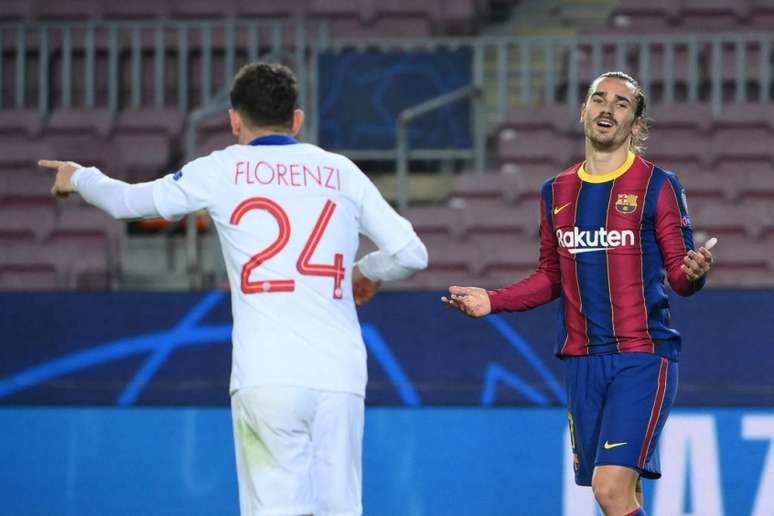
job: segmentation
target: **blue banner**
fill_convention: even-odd
[[[333,149],[394,149],[396,124],[400,112],[415,105],[472,84],[470,49],[439,49],[432,52],[384,52],[355,50],[321,54],[319,60],[319,140],[322,147]],[[470,130],[470,101],[459,101],[417,118],[410,126],[409,139],[411,147],[415,149],[470,148],[472,140]]]
[[[0,293],[0,404],[227,405],[231,355],[230,350],[231,314],[228,293],[218,291],[209,293]],[[369,382],[366,401],[372,405],[514,405],[563,406],[562,362],[551,354],[558,324],[555,303],[522,314],[505,314],[474,320],[445,308],[439,301],[441,293],[383,293],[359,311],[369,355]],[[684,337],[677,405],[688,406],[774,405],[774,318],[770,317],[774,299],[773,290],[707,290],[689,298],[672,298],[673,322]]]
[[[0,469],[1,514],[32,516],[212,516],[237,516],[238,500],[229,409],[174,408],[6,408],[0,409],[0,453],[6,466]],[[429,409],[371,408],[366,411],[364,446],[364,516],[537,516],[598,516],[591,489],[573,485],[566,415],[562,409],[518,408],[435,408]],[[663,479],[644,482],[645,506],[650,516],[769,516],[774,505],[774,410],[730,409],[675,410],[664,429],[660,442]]]

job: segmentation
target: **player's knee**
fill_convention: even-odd
[[[601,478],[595,478],[592,487],[595,498],[600,506],[606,514],[612,513],[621,505],[626,502],[626,494],[621,485],[609,479]]]

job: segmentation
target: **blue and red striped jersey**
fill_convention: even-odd
[[[693,247],[692,227],[686,208],[684,191],[675,174],[659,168],[642,158],[630,153],[625,163],[617,170],[604,176],[592,176],[578,163],[545,183],[542,189],[540,219],[540,258],[537,272],[508,287],[489,292],[493,312],[506,311],[524,311],[559,297],[561,322],[555,351],[558,356],[576,356],[622,352],[641,352],[654,353],[676,361],[680,350],[680,334],[670,326],[669,305],[664,283],[665,273],[671,287],[681,296],[691,295],[703,286],[705,279],[690,283],[681,269],[684,257]]]

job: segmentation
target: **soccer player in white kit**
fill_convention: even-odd
[[[405,278],[427,266],[427,252],[408,221],[394,211],[363,172],[347,158],[295,140],[303,121],[303,112],[297,109],[297,82],[290,69],[278,64],[249,64],[237,73],[231,91],[230,123],[238,143],[186,164],[180,171],[151,182],[132,185],[109,178],[97,169],[68,162],[42,160],[39,165],[58,170],[52,193],[61,197],[77,191],[86,201],[121,219],[160,217],[172,220],[206,208],[216,227],[227,268],[233,311],[233,357],[230,387],[241,512],[242,516],[361,515],[361,460],[367,356],[354,306],[372,298],[381,282]],[[380,248],[353,264],[361,232]]]

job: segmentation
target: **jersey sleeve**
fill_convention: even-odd
[[[689,281],[685,273],[681,268],[684,258],[689,251],[694,249],[692,225],[687,210],[684,189],[674,174],[668,174],[659,193],[657,204],[655,222],[656,237],[661,251],[669,283],[673,290],[681,296],[689,296],[702,288],[706,280],[705,276],[694,282]]]
[[[361,208],[360,227],[360,232],[373,241],[379,249],[390,255],[395,254],[418,238],[410,222],[395,211],[383,197],[374,184],[363,175],[365,181],[360,204]]]
[[[169,174],[153,182],[153,199],[157,209],[163,218],[170,220],[178,220],[187,214],[208,208],[214,186],[212,181],[219,164],[215,153],[208,156],[197,159],[187,164],[180,170],[173,174]]]
[[[529,276],[507,287],[488,291],[492,313],[507,311],[524,311],[547,303],[557,298],[561,293],[561,277],[556,237],[553,230],[550,216],[551,204],[548,200],[551,194],[551,181],[544,186],[540,206],[540,256],[537,270]]]

